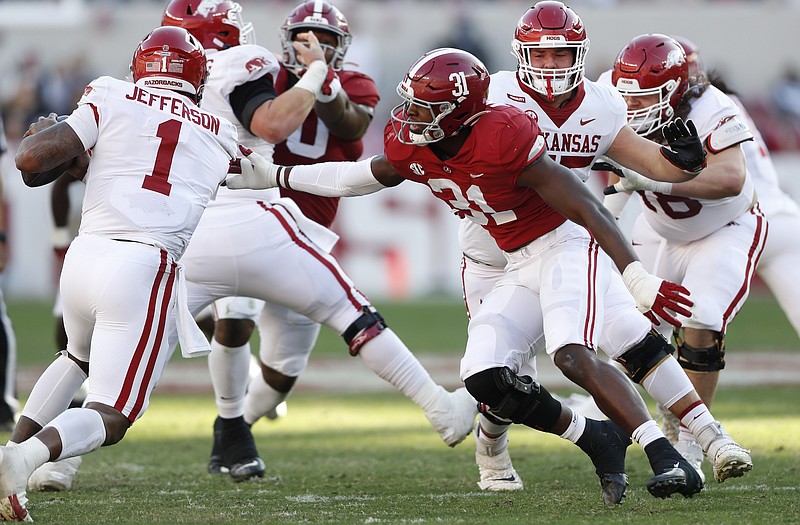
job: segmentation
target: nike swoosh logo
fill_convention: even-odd
[[[469,173],[470,177],[475,178],[483,177],[484,173],[475,174]]]
[[[260,463],[256,460],[255,460],[248,463],[242,465],[238,465],[237,468],[237,470],[242,469],[253,466],[258,466],[259,464]]]
[[[595,120],[596,120],[596,118],[592,118],[590,119],[581,119],[580,121],[580,125],[583,126],[592,122]]]

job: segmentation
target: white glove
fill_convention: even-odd
[[[660,278],[647,272],[639,261],[634,261],[625,268],[622,274],[623,281],[633,296],[638,310],[649,318],[655,325],[659,325],[656,314],[677,328],[681,325],[680,321],[666,310],[688,317],[692,314],[687,308],[693,306],[693,302],[688,298],[690,291],[678,284]]]
[[[607,169],[620,177],[620,180],[615,184],[604,189],[604,195],[611,195],[615,193],[639,191],[642,190],[665,194],[671,193],[673,184],[668,182],[655,181],[640,174],[632,170],[618,166],[613,166],[614,169]],[[597,163],[594,165],[603,164],[610,167],[611,165],[607,163]]]
[[[259,154],[243,146],[239,145],[239,149],[243,153],[244,157],[232,161],[229,170],[229,176],[225,179],[225,184],[228,188],[235,189],[254,189],[258,190],[279,187],[278,181],[278,177],[284,167],[272,163]]]

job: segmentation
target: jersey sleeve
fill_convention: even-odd
[[[100,111],[103,106],[108,94],[110,87],[109,85],[110,77],[101,77],[91,82],[85,89],[84,93],[78,102],[78,106],[69,117],[65,121],[76,133],[87,150],[94,146],[98,138]]]
[[[366,75],[355,71],[341,71],[339,74],[342,87],[352,102],[374,108],[378,104],[380,97],[377,87],[373,79]]]
[[[546,152],[546,145],[540,130],[534,119],[525,113],[520,111],[509,120],[509,124],[501,129],[498,137],[499,153],[499,162],[506,172],[518,177],[525,168],[534,163]]]

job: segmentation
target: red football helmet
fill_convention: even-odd
[[[518,76],[521,82],[536,92],[544,95],[552,100],[553,96],[567,93],[576,87],[583,81],[585,69],[585,60],[590,41],[587,37],[583,23],[574,11],[559,1],[543,1],[537,3],[522,15],[517,24],[512,43],[512,52],[518,60]],[[532,53],[541,48],[568,48],[574,51],[574,64],[570,68],[554,69],[532,67]]]
[[[331,33],[337,37],[338,43],[333,49],[327,64],[334,70],[338,71],[342,69],[345,55],[352,39],[347,20],[341,11],[329,2],[316,0],[304,2],[296,7],[287,17],[282,25],[280,35],[283,51],[282,64],[294,74],[307,67],[297,61],[295,50],[292,43],[296,34],[309,31],[323,31]],[[321,45],[327,56],[331,46]]]
[[[635,37],[620,52],[615,60],[612,72],[612,83],[627,100],[638,97],[658,95],[657,100],[645,107],[630,108],[630,100],[627,114],[629,123],[639,135],[646,136],[662,128],[672,120],[677,107],[688,87],[688,66],[684,50],[679,43],[668,36],[660,34],[647,34]]]
[[[392,122],[399,141],[405,144],[427,144],[438,141],[455,134],[464,127],[472,125],[484,111],[486,106],[490,79],[488,72],[481,61],[467,51],[451,48],[440,48],[426,53],[413,64],[406,74],[404,80],[397,86],[397,92],[405,101],[392,110]],[[423,122],[411,120],[408,116],[409,105],[414,105],[428,108],[432,115],[432,122]],[[416,127],[423,127],[422,131],[412,131]]]
[[[162,26],[152,31],[141,41],[133,55],[130,68],[135,85],[143,87],[163,88],[185,93],[199,103],[207,76],[207,62],[203,47],[195,37],[183,28]]]
[[[162,19],[162,25],[182,27],[192,33],[201,43],[205,49],[215,49],[220,50],[239,45],[255,42],[255,35],[252,23],[243,23],[240,14],[242,9],[239,3],[228,0],[171,0],[167,6]]]
[[[688,66],[688,71],[689,77],[697,78],[703,76],[705,73],[705,68],[699,53],[699,48],[691,41],[684,37],[673,35],[672,38],[681,45],[685,52]]]

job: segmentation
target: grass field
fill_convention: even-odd
[[[253,428],[259,448],[268,466],[265,480],[235,484],[228,479],[205,474],[215,408],[209,395],[154,395],[148,414],[132,428],[123,443],[88,455],[71,493],[32,494],[29,508],[37,523],[171,523],[488,524],[547,523],[680,524],[757,524],[800,523],[800,387],[789,386],[769,388],[723,388],[715,400],[714,411],[740,443],[752,449],[755,469],[745,477],[716,484],[706,464],[707,488],[692,499],[654,500],[643,487],[650,473],[644,454],[636,444],[629,449],[627,467],[631,484],[625,504],[613,509],[604,508],[590,461],[574,446],[556,437],[515,426],[511,432],[511,454],[527,488],[520,493],[490,494],[479,491],[471,440],[451,450],[440,441],[418,409],[399,394],[296,393],[289,400],[289,415],[275,422],[261,421]],[[460,355],[465,337],[463,310],[455,301],[379,305],[391,326],[418,352]],[[756,295],[751,300],[730,329],[728,351],[798,350],[797,337],[769,296]],[[49,305],[38,303],[12,303],[8,307],[17,328],[22,366],[47,364],[54,350]],[[340,339],[325,329],[314,355],[345,357]]]

